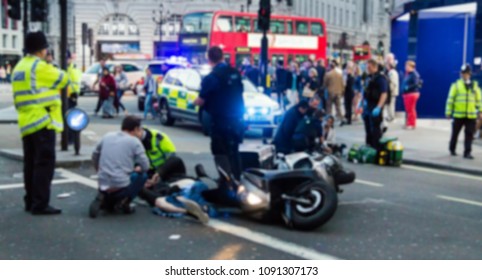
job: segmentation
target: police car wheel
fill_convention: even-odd
[[[159,112],[160,120],[161,124],[166,126],[170,126],[174,125],[175,121],[175,119],[171,116],[169,107],[166,101],[164,100],[163,99],[160,103],[159,108]]]

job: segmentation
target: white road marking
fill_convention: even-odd
[[[24,187],[24,183],[18,183],[16,184],[12,184],[0,185],[0,190],[13,189],[18,188],[22,188]],[[57,179],[59,180],[54,180],[53,179],[52,184],[60,184],[73,183],[76,181],[72,179]]]
[[[79,175],[75,173],[62,168],[57,168],[59,169],[56,169],[61,175],[62,176],[75,181],[78,183],[83,184],[89,187],[96,189],[98,189],[98,185],[97,181],[93,180],[90,179],[83,176]]]
[[[339,202],[338,205],[349,205],[366,204],[386,204],[389,202],[383,199],[379,199],[365,198],[366,199],[355,201],[353,201]]]
[[[465,204],[482,207],[482,202],[480,202],[469,200],[459,198],[448,196],[441,195],[437,195],[437,198],[444,200],[455,202],[463,203]]]
[[[336,257],[318,252],[310,248],[305,247],[289,242],[284,241],[280,239],[239,226],[236,226],[219,220],[211,219],[208,225],[210,227],[255,243],[305,259],[316,260],[330,260],[337,259]],[[60,168],[56,170],[61,173],[62,176],[95,189],[97,189],[98,185],[96,181],[90,179],[67,170]]]
[[[210,227],[218,230],[264,246],[302,258],[310,260],[333,260],[337,259],[336,257],[318,252],[315,250],[289,242],[284,241],[271,236],[267,235],[263,233],[256,232],[246,228],[238,226],[233,225],[222,221],[211,219],[207,225]]]
[[[454,177],[479,181],[482,181],[482,177],[471,175],[453,172],[443,170],[439,170],[421,167],[414,166],[410,165],[403,165],[402,168],[407,169],[419,171],[429,173]]]
[[[379,183],[368,181],[357,179],[356,178],[355,183],[362,184],[368,186],[380,188],[381,188],[385,185]]]

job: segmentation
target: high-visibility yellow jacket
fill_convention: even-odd
[[[67,86],[69,81],[68,76],[65,72],[49,64],[35,56],[28,55],[19,61],[12,74],[12,83],[15,107],[18,112],[18,123],[22,138],[45,128],[59,132],[63,131],[63,119],[61,105],[61,97],[59,94],[59,90]]]
[[[68,88],[67,95],[69,97],[73,94],[79,94],[80,92],[80,86],[81,82],[82,72],[78,69],[76,67],[72,62],[67,68],[67,72],[70,83]]]
[[[482,107],[481,90],[478,85],[478,83],[474,81],[471,88],[467,88],[465,82],[461,79],[452,84],[447,101],[446,108],[446,116],[450,116],[454,118],[460,118],[477,119],[477,113],[481,111]]]
[[[150,141],[151,145],[150,149],[146,149],[146,153],[150,161],[151,165],[151,169],[157,170],[162,166],[169,157],[171,155],[176,152],[175,146],[167,135],[159,131],[153,129],[145,128],[144,129],[150,132],[150,139],[147,139]]]

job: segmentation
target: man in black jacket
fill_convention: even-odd
[[[273,143],[275,146],[278,153],[288,154],[293,151],[293,147],[292,138],[299,123],[307,113],[309,109],[309,103],[305,100],[301,100],[298,104],[287,111],[282,121],[277,130]]]

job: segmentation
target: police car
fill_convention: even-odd
[[[210,72],[210,69],[201,67],[199,68],[175,69],[168,71],[162,82],[158,87],[159,104],[160,120],[162,125],[171,126],[178,120],[200,123],[205,134],[209,134],[209,125],[210,119],[209,115],[197,106],[193,104],[199,94],[202,78]],[[282,114],[281,110],[278,103],[259,91],[249,80],[243,78],[244,91],[245,113],[244,118],[247,129],[262,129],[264,137],[271,137]]]

